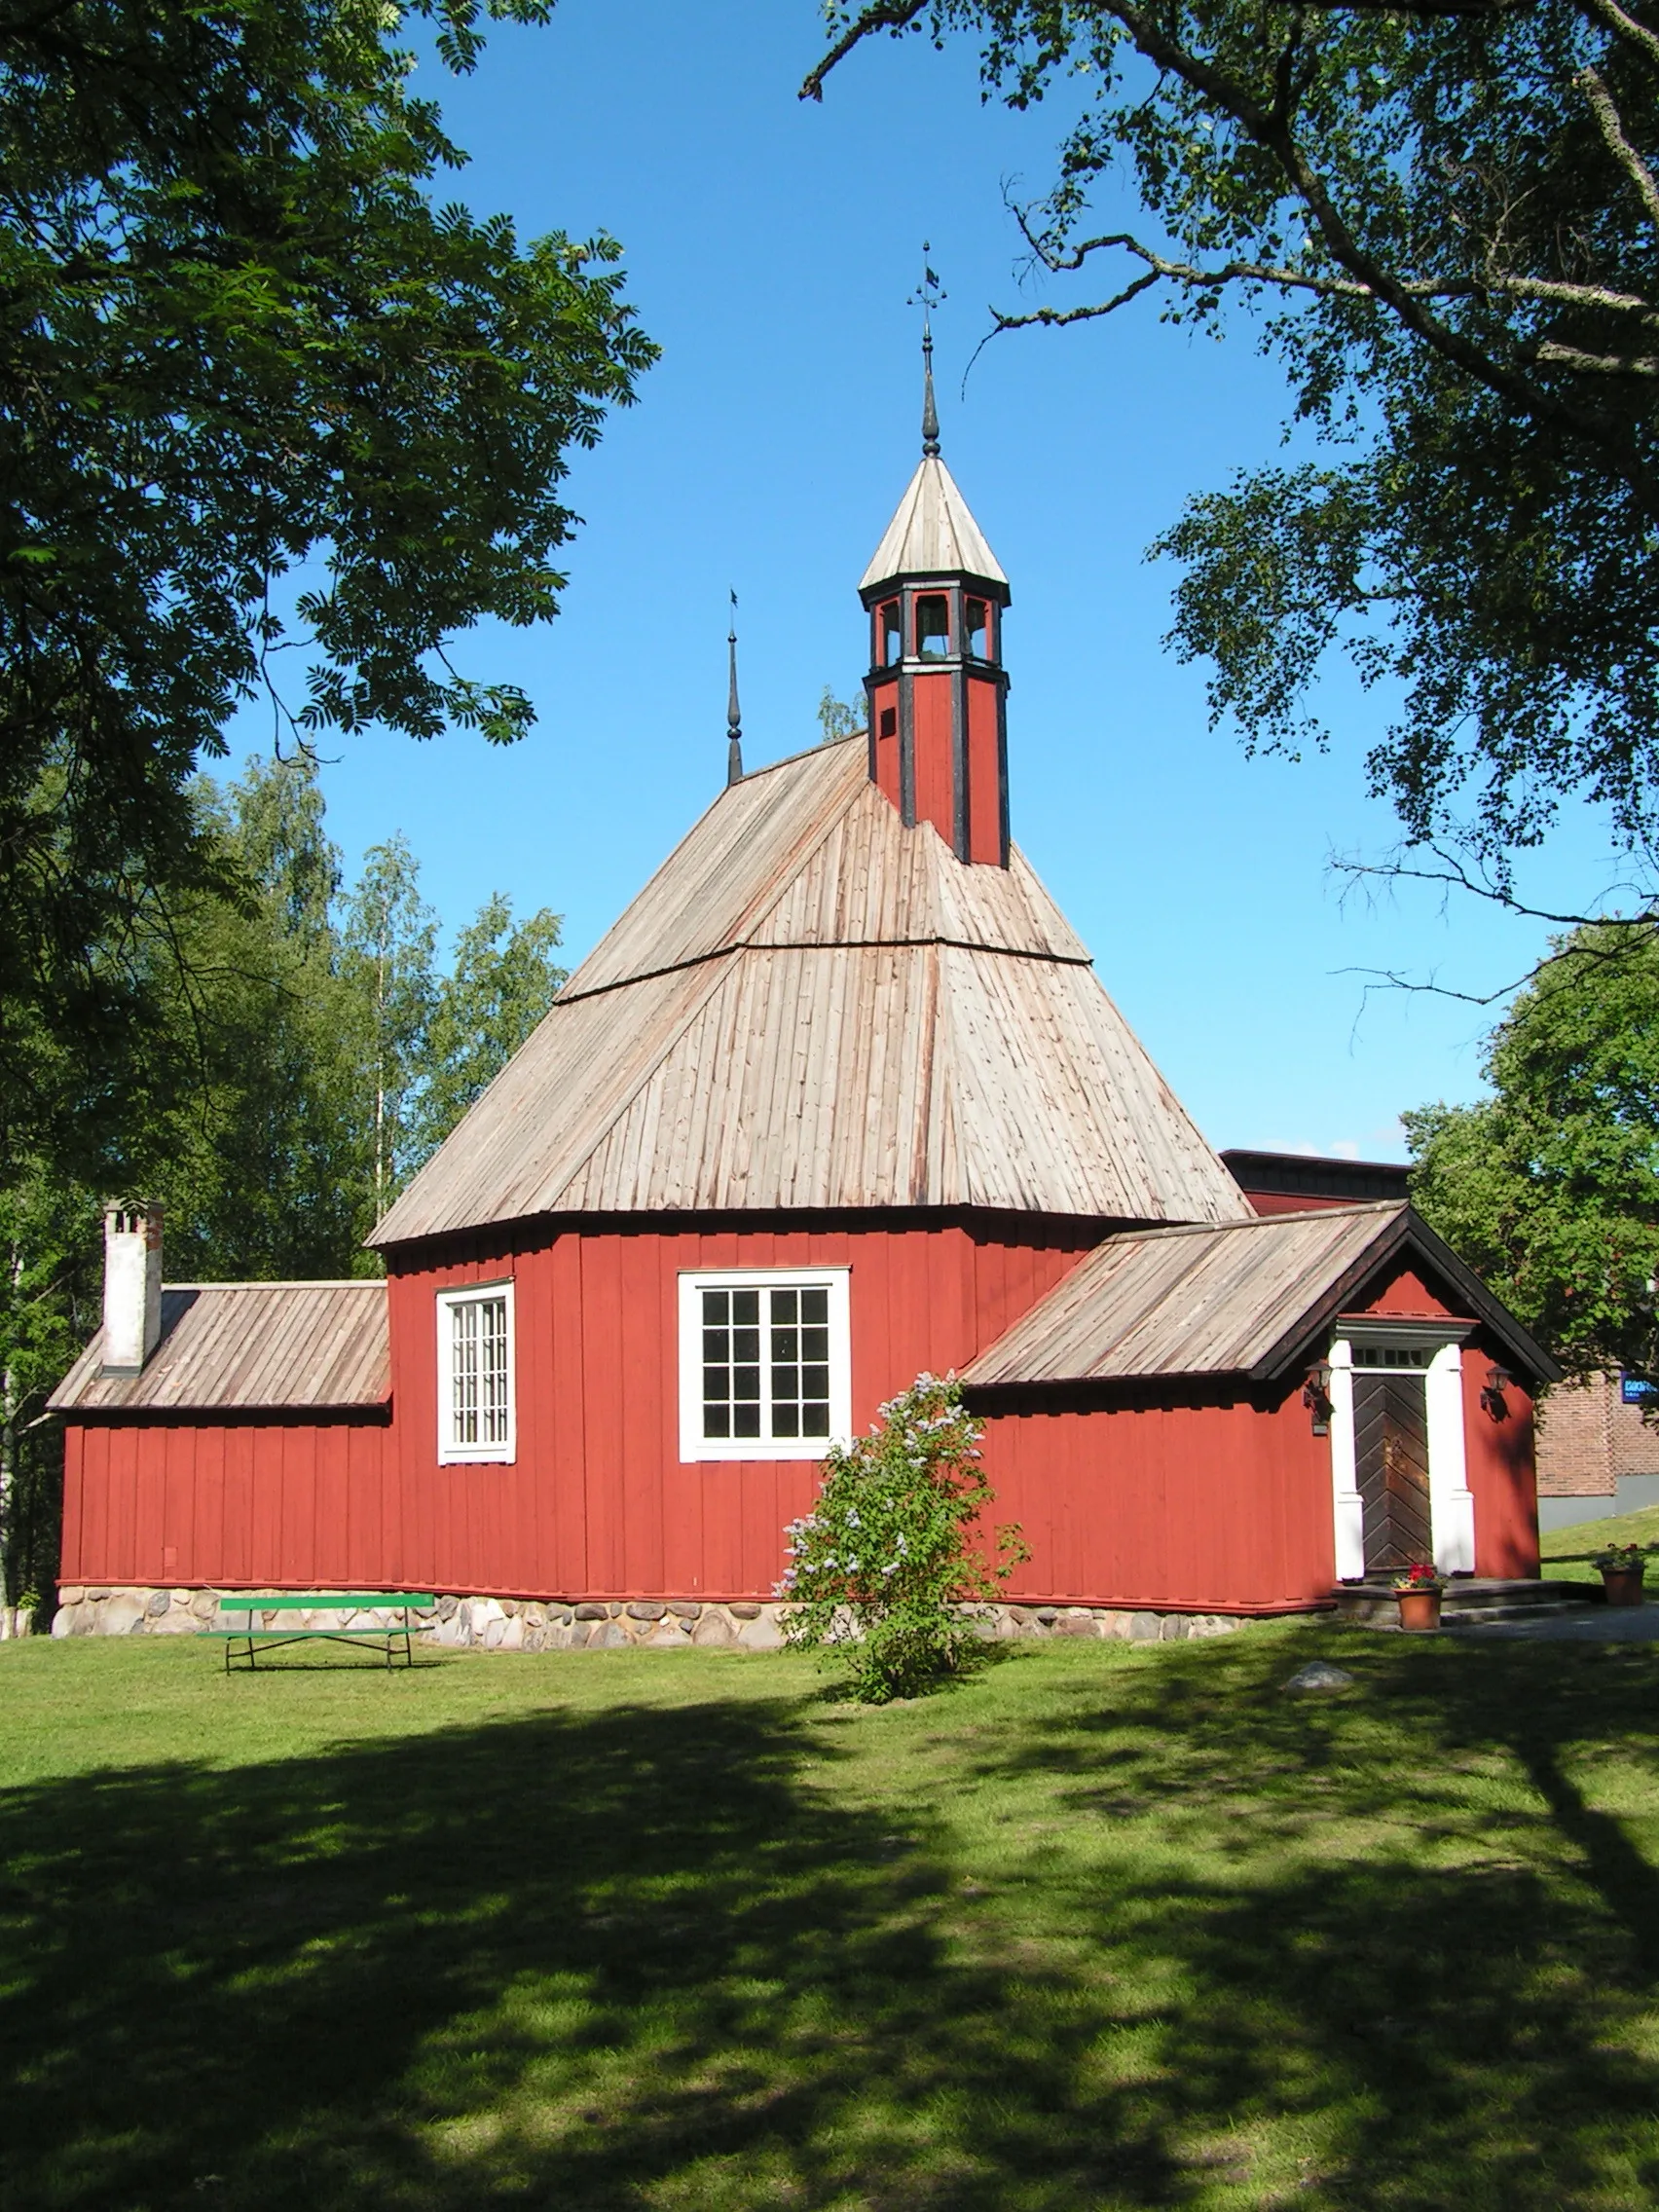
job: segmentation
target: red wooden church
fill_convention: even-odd
[[[1530,1400],[1552,1362],[1395,1193],[1345,1204],[1235,1176],[1202,1139],[1100,985],[1088,955],[1010,836],[1004,634],[1010,586],[940,456],[929,398],[923,458],[860,585],[869,632],[868,731],[745,776],[735,756],[730,784],[563,989],[550,1014],[376,1229],[386,1282],[162,1286],[159,1221],[144,1210],[111,1210],[105,1328],[59,1388],[67,1475],[58,1632],[193,1626],[222,1589],[432,1590],[450,1595],[445,1634],[500,1642],[770,1641],[785,1525],[810,1506],[822,1452],[923,1370],[965,1376],[1003,1516],[1020,1521],[1033,1555],[1011,1590],[1012,1621],[1098,1630],[1311,1607],[1392,1562],[1431,1555],[1448,1572],[1511,1577],[1537,1571]]]

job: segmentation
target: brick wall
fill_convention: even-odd
[[[1623,1403],[1619,1394],[1617,1378],[1610,1378],[1609,1432],[1612,1473],[1615,1477],[1659,1475],[1659,1424],[1642,1419],[1642,1407]]]
[[[1539,1496],[1610,1495],[1616,1493],[1618,1471],[1615,1465],[1615,1430],[1622,1438],[1623,1424],[1614,1420],[1614,1415],[1632,1414],[1640,1423],[1640,1410],[1619,1405],[1617,1378],[1604,1376],[1582,1384],[1562,1384],[1552,1389],[1538,1410],[1536,1436],[1537,1492]]]

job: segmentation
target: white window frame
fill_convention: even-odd
[[[471,1283],[438,1291],[436,1295],[437,1456],[439,1464],[512,1463],[516,1457],[516,1344],[514,1282],[509,1278],[484,1283]],[[496,1442],[456,1442],[453,1436],[454,1415],[453,1315],[457,1308],[494,1300],[504,1300],[505,1315],[507,1403],[505,1439]]]
[[[822,1460],[831,1444],[851,1442],[850,1269],[844,1265],[801,1268],[684,1271],[679,1274],[680,1452],[681,1462]],[[702,1293],[706,1290],[822,1288],[829,1290],[830,1370],[830,1437],[823,1438],[706,1439],[702,1433],[703,1399]],[[761,1400],[769,1425],[770,1399]]]
[[[1353,1386],[1355,1376],[1381,1371],[1354,1363],[1353,1346],[1429,1350],[1429,1365],[1403,1370],[1423,1376],[1433,1562],[1441,1574],[1472,1574],[1475,1561],[1474,1498],[1467,1485],[1460,1347],[1473,1331],[1473,1323],[1393,1321],[1381,1316],[1339,1325],[1331,1350],[1331,1442],[1336,1569],[1338,1581],[1360,1580],[1364,1573],[1363,1509],[1357,1482]]]

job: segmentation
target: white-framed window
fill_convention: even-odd
[[[514,1460],[515,1453],[515,1367],[513,1285],[508,1281],[440,1291],[437,1297],[438,1456],[440,1463]]]
[[[679,1278],[681,1460],[820,1459],[831,1443],[851,1440],[849,1269],[825,1268],[682,1272]]]

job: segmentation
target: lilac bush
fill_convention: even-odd
[[[793,1607],[784,1629],[790,1644],[830,1654],[846,1666],[853,1695],[871,1704],[917,1693],[962,1666],[976,1645],[972,1614],[962,1609],[990,1600],[1027,1552],[1014,1524],[996,1528],[989,1556],[977,1545],[977,1523],[995,1495],[978,1460],[981,1425],[965,1411],[956,1380],[923,1374],[909,1388],[879,1408],[876,1427],[847,1446],[832,1446],[824,1463],[821,1493],[813,1511],[786,1530],[791,1563],[775,1594]]]

